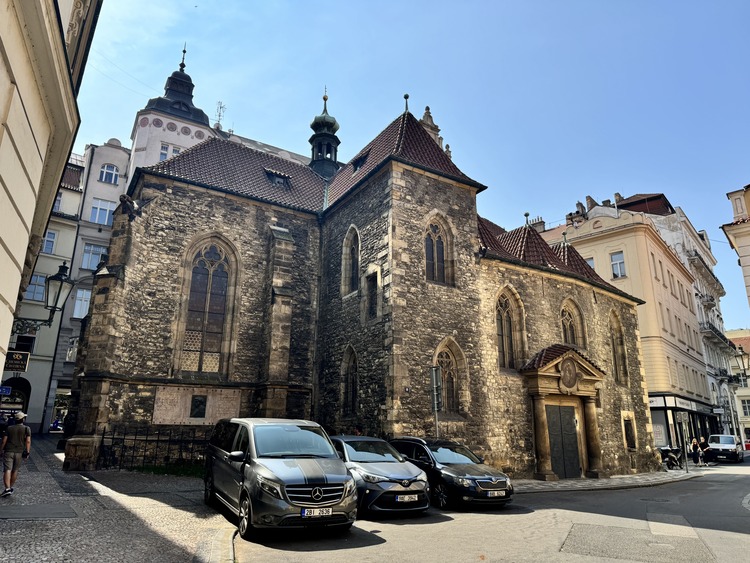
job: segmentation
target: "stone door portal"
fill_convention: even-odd
[[[574,406],[546,405],[552,471],[561,479],[581,477],[581,467],[577,433],[575,421],[575,410]]]

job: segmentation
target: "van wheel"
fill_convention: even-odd
[[[204,478],[204,503],[209,506],[213,506],[216,500],[213,476],[212,472],[208,471]]]
[[[250,500],[248,494],[243,494],[241,499],[239,508],[238,525],[239,534],[244,540],[251,541],[254,537],[255,530],[252,524],[252,512]]]

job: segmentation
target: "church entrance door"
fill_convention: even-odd
[[[546,409],[550,447],[552,470],[561,479],[581,477],[581,467],[575,416],[575,410],[574,406],[552,405],[546,405]]]

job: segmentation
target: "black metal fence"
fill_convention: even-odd
[[[156,431],[147,428],[121,431],[102,431],[99,453],[96,468],[101,469],[131,470],[136,469],[152,470],[160,469],[167,473],[202,468],[204,461],[204,453],[212,429],[200,430],[196,429]]]

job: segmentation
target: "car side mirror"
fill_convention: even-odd
[[[246,456],[245,452],[241,450],[237,450],[229,453],[228,456],[230,460],[235,462],[244,461]]]
[[[477,456],[479,461],[479,463],[483,464],[484,462],[484,458],[479,456]]]

